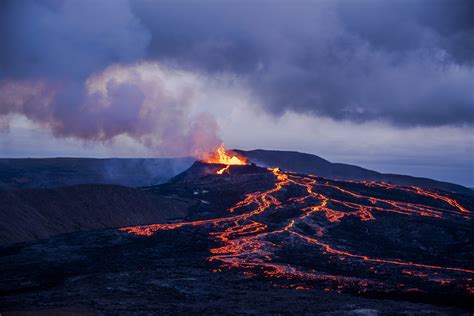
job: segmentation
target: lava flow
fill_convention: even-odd
[[[160,224],[122,228],[127,232],[149,236],[162,231],[198,226],[207,230],[215,245],[210,250],[209,261],[218,265],[217,272],[224,268],[243,272],[245,276],[264,276],[273,283],[294,288],[322,287],[329,290],[358,292],[441,293],[446,290],[463,295],[472,295],[474,269],[469,259],[465,261],[454,257],[443,260],[444,248],[440,248],[437,237],[455,230],[473,217],[472,211],[448,195],[413,187],[400,187],[385,183],[338,181],[281,171],[277,168],[267,170],[266,176],[273,176],[273,186],[267,190],[247,193],[231,207],[226,210],[228,215],[217,218],[171,224]],[[207,161],[227,164],[218,174],[229,173],[229,165],[248,162],[236,156],[229,156],[221,145],[218,152],[218,160]],[[428,232],[426,236],[428,244],[423,244],[425,237],[420,235],[431,227],[441,227]],[[261,175],[247,175],[254,181],[263,181]],[[466,243],[464,233],[460,232],[458,244]],[[196,186],[201,185],[197,179]],[[213,175],[218,179],[221,175]]]

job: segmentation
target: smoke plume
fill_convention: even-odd
[[[14,113],[23,115],[53,131],[56,136],[108,142],[123,134],[154,149],[158,154],[177,155],[205,151],[219,143],[217,125],[204,106],[196,109],[192,97],[200,86],[197,82],[227,73],[237,78],[251,95],[253,104],[276,116],[289,112],[357,122],[379,121],[398,126],[473,126],[474,38],[473,2],[468,0],[360,1],[267,1],[242,2],[209,0],[201,2],[102,0],[41,0],[9,1],[0,2],[0,117],[0,128],[6,129],[5,118]]]
[[[76,82],[38,81],[6,81],[0,84],[0,115],[21,113],[31,120],[48,128],[58,137],[75,137],[86,140],[108,142],[121,135],[125,135],[150,148],[157,154],[169,156],[181,156],[188,155],[199,156],[217,147],[220,143],[217,133],[218,127],[212,116],[204,112],[195,112],[191,106],[195,89],[198,89],[199,80],[190,74],[164,69],[156,64],[147,63],[131,66],[113,66],[87,79],[83,86]]]

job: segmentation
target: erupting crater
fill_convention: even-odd
[[[203,230],[207,232],[214,245],[209,251],[208,261],[213,265],[213,271],[233,270],[241,272],[245,277],[263,277],[277,286],[299,289],[319,287],[329,291],[346,291],[354,293],[404,297],[412,295],[456,299],[466,299],[473,296],[474,253],[469,250],[474,239],[474,233],[471,228],[474,202],[471,198],[440,191],[431,191],[416,187],[400,187],[388,183],[370,182],[336,181],[315,176],[284,172],[279,169],[261,168],[254,165],[242,166],[249,171],[245,173],[230,173],[225,185],[233,187],[240,198],[232,200],[231,206],[224,210],[215,208],[219,201],[226,198],[226,189],[219,175],[228,171],[231,165],[249,165],[247,158],[230,155],[221,145],[214,157],[205,161],[227,165],[213,174],[186,180],[186,184],[195,192],[202,192],[205,187],[206,196],[212,198],[207,206],[208,213],[225,214],[216,218],[204,218],[169,224],[160,224],[121,228],[125,232],[151,237],[163,231],[189,228]],[[205,163],[194,165],[191,169],[206,168]],[[453,250],[456,246],[460,255],[452,256]],[[243,181],[249,185],[242,186]]]
[[[226,166],[218,170],[216,174],[222,174],[228,172],[230,165],[248,165],[248,160],[244,157],[233,152],[227,152],[222,143],[219,148],[215,152],[210,154],[209,157],[204,160],[204,162],[212,164],[222,164]]]

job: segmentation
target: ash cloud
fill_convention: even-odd
[[[261,0],[252,2],[228,1],[83,1],[27,1],[3,1],[0,5],[0,71],[1,115],[20,113],[49,128],[58,136],[72,136],[91,140],[108,141],[120,135],[127,135],[156,149],[158,153],[190,154],[200,146],[208,148],[218,143],[217,126],[212,117],[207,113],[189,114],[194,90],[185,85],[169,94],[166,76],[175,76],[177,70],[198,76],[212,77],[225,73],[233,74],[244,83],[258,105],[276,115],[291,112],[359,122],[379,120],[400,126],[473,125],[474,39],[474,3],[468,0],[326,1],[271,1]],[[161,65],[157,71],[161,75],[151,81],[145,78],[143,65]],[[90,88],[90,80],[101,77],[106,84],[99,90]],[[119,80],[125,73],[128,80]]]

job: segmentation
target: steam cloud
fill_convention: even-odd
[[[30,119],[51,129],[57,137],[77,137],[88,140],[107,142],[120,135],[126,135],[154,150],[158,154],[174,156],[192,155],[198,157],[216,148],[220,142],[216,134],[218,127],[212,116],[206,113],[191,113],[191,103],[197,80],[188,74],[165,70],[157,64],[145,64],[131,66],[111,66],[102,73],[89,77],[84,86],[76,86],[74,82],[62,84],[57,82],[40,81],[34,83],[17,81],[0,84],[1,104],[0,114],[21,113]]]
[[[252,93],[256,104],[276,115],[289,111],[354,121],[380,120],[402,126],[473,125],[474,39],[474,2],[466,0],[370,1],[286,1],[226,2],[210,0],[205,2],[147,1],[28,0],[24,1],[2,1],[0,5],[0,115],[5,117],[13,113],[20,113],[49,128],[58,136],[72,136],[91,140],[108,141],[120,135],[126,135],[167,155],[193,154],[216,146],[219,142],[216,122],[203,110],[195,112],[191,106],[197,78],[210,77],[223,73],[231,73],[240,79]],[[169,84],[183,79],[183,75],[193,83]],[[3,118],[0,127],[6,126]],[[150,68],[156,75],[150,76]]]
[[[212,116],[204,112],[190,113],[194,90],[198,87],[192,75],[166,68],[155,63],[127,64],[143,57],[151,36],[133,14],[127,1],[80,1],[42,1],[12,2],[4,4],[4,23],[2,29],[7,31],[2,38],[9,48],[1,55],[3,79],[0,83],[0,115],[19,113],[38,123],[51,129],[57,137],[77,137],[82,139],[107,142],[120,135],[126,135],[152,149],[158,154],[170,156],[192,155],[197,156],[212,150],[220,144],[217,125]],[[115,64],[123,64],[123,66],[110,66]]]

